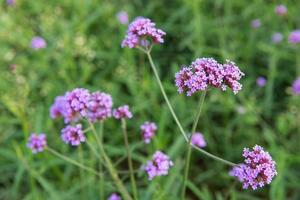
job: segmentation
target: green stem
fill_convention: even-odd
[[[196,117],[194,121],[192,129],[190,139],[189,137],[188,148],[186,160],[186,163],[184,171],[184,177],[183,184],[182,197],[181,195],[182,200],[186,199],[185,198],[186,188],[186,182],[187,184],[189,170],[191,157],[192,151],[192,146],[191,142],[193,134],[195,133],[196,129],[201,113],[202,109],[206,94],[206,89],[202,94],[200,99],[197,111]]]
[[[178,119],[172,107],[166,94],[160,79],[158,73],[154,64],[149,50],[146,53],[152,69],[156,78],[158,84],[166,102],[171,113],[176,123],[179,128],[181,133],[186,141],[187,142],[189,142],[189,140]],[[218,157],[196,146],[192,145],[193,147],[194,148],[203,154],[215,160],[219,161],[223,163],[231,166],[235,166],[236,164]]]
[[[101,198],[99,199],[104,199],[104,176],[103,174],[100,178],[100,196]],[[100,121],[100,125],[99,138],[100,136],[99,140],[102,145],[103,143],[103,125],[104,127],[103,121]],[[102,160],[103,159],[100,159],[99,166],[99,170],[101,174],[103,173]]]
[[[136,200],[138,199],[138,195],[137,191],[136,182],[134,177],[134,173],[132,161],[131,153],[128,140],[128,137],[126,125],[126,120],[122,118],[121,121],[122,125],[122,129],[124,136],[124,140],[126,151],[127,151],[128,163],[130,174],[131,183],[132,187],[133,195],[134,199]]]

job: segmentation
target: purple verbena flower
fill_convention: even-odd
[[[255,19],[251,21],[251,27],[255,29],[259,28],[261,26],[261,22],[260,19]]]
[[[17,0],[6,0],[6,4],[10,6],[15,5],[16,1]]]
[[[85,139],[86,139],[82,130],[82,125],[80,124],[78,124],[74,126],[68,125],[63,129],[62,128],[61,134],[62,132],[61,137],[62,139],[65,143],[70,144],[73,146],[77,146],[81,144],[80,143],[85,141]]]
[[[121,197],[115,193],[112,193],[107,200],[121,200]]]
[[[128,119],[132,118],[132,114],[129,109],[129,106],[128,105],[125,105],[121,106],[116,109],[114,109],[113,114],[114,118],[117,119],[128,118]]]
[[[41,37],[39,36],[35,36],[37,37],[33,37],[31,41],[31,48],[36,50],[44,48],[46,48],[47,45],[45,40]]]
[[[59,117],[64,117],[66,114],[65,107],[66,107],[65,103],[66,105],[65,97],[63,96],[57,96],[55,99],[55,101],[51,107],[50,108],[50,115],[52,119],[55,119]]]
[[[160,151],[156,151],[154,155],[152,160],[147,162],[146,166],[144,168],[148,175],[148,179],[151,180],[155,177],[158,176],[163,176],[168,174],[169,169],[173,166],[173,162],[169,159],[169,157]]]
[[[155,131],[156,133],[157,128],[156,124],[154,122],[150,122],[146,121],[145,123],[140,126],[143,138],[145,143],[150,143],[152,138],[155,136]]]
[[[287,7],[284,5],[282,4],[275,7],[275,13],[278,15],[282,16],[286,14],[287,12]]]
[[[42,133],[43,134],[36,134],[32,133],[29,138],[28,140],[27,147],[31,149],[33,153],[35,153],[42,152],[45,148],[47,146],[46,135]]]
[[[272,42],[276,44],[281,42],[283,38],[283,35],[281,33],[277,32],[273,34],[272,37]]]
[[[110,95],[103,92],[101,92],[97,91],[97,92],[92,93],[90,97],[90,101],[88,103],[88,118],[89,118],[91,122],[95,122],[98,120],[103,120],[107,118],[111,117],[112,111],[112,107],[113,103],[112,99]]]
[[[293,94],[298,95],[300,95],[300,77],[299,77],[293,82],[292,86],[292,90]]]
[[[292,31],[290,34],[288,39],[289,43],[295,44],[300,43],[300,30],[294,30],[296,31]]]
[[[244,73],[240,71],[239,67],[233,62],[227,59],[225,64],[223,64],[224,72],[224,81],[225,85],[232,89],[233,93],[236,94],[242,89],[242,85],[238,82],[245,74]],[[223,87],[224,91],[226,88],[224,85]]]
[[[142,38],[143,39],[151,39],[151,42],[156,43],[163,43],[164,41],[163,36],[167,34],[166,33],[160,29],[155,28],[155,23],[154,23],[149,19],[142,17],[137,17],[134,21],[129,24],[128,28],[127,33],[124,40],[122,42],[121,46],[124,47],[134,48],[141,45]]]
[[[192,134],[191,142],[192,144],[201,148],[205,147],[206,146],[206,142],[202,134],[198,132],[194,132],[196,133]]]
[[[260,87],[264,87],[266,84],[266,79],[263,77],[261,76],[256,79],[256,84]]]
[[[245,159],[244,163],[236,166],[230,171],[230,175],[237,177],[239,181],[243,183],[243,187],[244,189],[248,189],[250,187],[254,190],[267,184],[270,184],[273,178],[273,177],[277,175],[277,172],[275,166],[276,164],[268,152],[265,152],[263,148],[257,145],[255,145],[252,151],[247,148],[244,149],[243,156]]]
[[[122,24],[128,24],[128,13],[125,11],[121,11],[117,13],[117,17],[118,21]]]

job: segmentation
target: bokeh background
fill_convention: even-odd
[[[202,116],[199,123],[198,130],[203,133],[208,144],[205,150],[237,163],[244,161],[241,155],[244,147],[251,147],[257,144],[263,146],[272,156],[277,163],[278,174],[270,185],[256,191],[242,189],[241,184],[228,175],[229,167],[208,158],[197,152],[193,153],[187,199],[247,199],[251,200],[262,199],[300,199],[300,132],[300,97],[292,93],[291,86],[300,71],[300,44],[288,44],[288,36],[290,32],[300,27],[300,1],[296,0],[283,1],[259,0],[246,1],[234,0],[165,0],[141,1],[92,0],[34,1],[16,0],[15,4],[8,6],[5,0],[1,2],[0,13],[0,199],[10,200],[15,199],[100,199],[98,180],[95,176],[70,165],[46,152],[34,155],[26,147],[27,136],[33,132],[43,132],[47,134],[49,146],[70,157],[83,162],[90,166],[97,166],[97,160],[84,144],[75,149],[66,145],[60,140],[60,130],[65,126],[61,120],[52,120],[49,116],[49,108],[56,97],[76,87],[84,87],[92,91],[101,90],[112,95],[115,106],[126,104],[130,105],[135,117],[128,123],[135,169],[141,167],[157,148],[169,154],[175,165],[168,176],[159,178],[149,183],[144,172],[137,173],[138,187],[141,199],[177,199],[180,193],[186,147],[182,137],[166,106],[145,56],[142,52],[134,49],[122,49],[120,44],[126,32],[127,26],[119,22],[117,15],[120,11],[126,11],[130,21],[138,16],[150,17],[162,29],[167,33],[164,44],[155,46],[152,52],[154,61],[158,66],[164,85],[179,118],[186,130],[190,130],[200,94],[189,97],[178,94],[174,83],[174,74],[179,70],[181,65],[189,65],[196,57],[214,57],[220,62],[230,59],[236,62],[246,75],[242,80],[243,90],[237,95],[233,95],[231,91],[222,92],[216,89],[210,90],[206,99]],[[127,169],[122,135],[119,122],[112,119],[106,122],[104,138],[106,149],[120,171]],[[142,141],[139,126],[146,120],[155,121],[158,126],[157,136],[152,144],[145,146]],[[47,48],[35,50],[30,47],[31,39],[35,36],[42,36],[47,44]],[[107,175],[105,180],[106,196],[117,191]],[[273,11],[278,4],[284,4],[289,10],[283,17],[278,15]],[[272,35],[279,31],[284,38],[276,44],[272,40]],[[266,85],[262,87],[257,85],[256,80],[259,76],[266,78]],[[261,24],[259,28],[252,28],[251,21],[259,18]],[[130,186],[128,174],[121,174],[122,179]]]

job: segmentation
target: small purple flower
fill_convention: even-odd
[[[62,129],[61,134],[62,132],[61,137],[62,139],[65,143],[70,144],[73,146],[77,146],[81,144],[80,143],[85,141],[85,137],[83,132],[82,129],[82,125],[80,124],[75,125],[77,126],[73,126],[69,125]]]
[[[281,33],[277,32],[278,33],[274,33],[272,36],[272,42],[276,44],[281,42],[283,38],[283,35]]]
[[[117,17],[118,21],[122,24],[128,24],[128,13],[125,11],[121,11],[117,13]]]
[[[63,96],[57,96],[55,99],[55,101],[51,107],[50,108],[50,115],[52,119],[55,119],[59,117],[64,117],[66,112],[65,111],[66,104],[65,97]]]
[[[155,177],[158,176],[164,176],[168,174],[169,169],[173,166],[173,162],[169,159],[169,157],[160,151],[156,151],[154,155],[152,160],[147,162],[146,166],[144,168],[148,175],[148,179],[151,180]]]
[[[116,109],[114,109],[113,114],[114,118],[117,119],[128,118],[128,119],[132,118],[133,115],[132,114],[129,109],[129,106],[127,105],[123,105],[125,106],[121,106]]]
[[[107,200],[121,200],[121,197],[115,193],[112,193]]]
[[[255,19],[251,21],[251,27],[255,29],[259,28],[261,26],[261,22],[260,19]]]
[[[292,87],[292,91],[294,95],[300,95],[300,77],[299,77],[293,82]]]
[[[141,46],[141,41],[144,39],[151,39],[151,42],[159,44],[164,42],[163,36],[167,34],[166,33],[160,29],[155,28],[155,23],[154,23],[149,19],[142,17],[137,17],[134,21],[130,23],[128,27],[127,34],[122,42],[121,46],[124,47],[134,48],[138,46]]]
[[[157,128],[156,124],[154,122],[150,122],[146,121],[145,123],[140,126],[143,138],[145,143],[147,143],[147,144],[151,142],[151,140],[155,135],[155,131],[156,133]]]
[[[281,5],[276,6],[275,9],[275,13],[278,15],[282,16],[286,14],[287,13],[287,9],[286,6],[281,4]]]
[[[88,104],[88,117],[92,122],[96,122],[98,120],[104,120],[110,117],[111,117],[112,111],[112,107],[113,103],[112,99],[110,95],[103,92],[95,92],[91,94],[90,100]]]
[[[292,31],[290,34],[288,39],[289,43],[295,44],[300,43],[300,30],[294,30],[296,31]]]
[[[264,87],[266,84],[266,79],[263,77],[261,76],[256,79],[256,84],[260,87]]]
[[[248,189],[250,187],[254,190],[267,184],[270,184],[273,178],[273,177],[277,175],[277,172],[275,166],[276,164],[268,152],[265,152],[263,148],[257,145],[255,145],[252,151],[247,148],[244,149],[243,156],[245,159],[244,163],[236,166],[230,171],[230,175],[233,176],[237,177],[239,181],[243,183],[243,187],[244,189]]]
[[[15,5],[16,1],[17,0],[6,0],[6,4],[10,6]]]
[[[37,37],[33,37],[31,41],[31,48],[36,50],[44,48],[46,48],[47,45],[45,40],[41,37],[39,36],[35,36]]]
[[[196,133],[192,134],[191,142],[192,144],[201,148],[205,147],[206,146],[206,142],[202,134],[198,132],[194,132]]]
[[[28,140],[27,147],[31,149],[33,153],[35,153],[42,152],[45,148],[47,145],[46,139],[46,135],[42,133],[43,134],[36,134],[32,133],[29,138]]]
[[[222,87],[223,90],[226,90],[226,86],[227,86],[232,89],[233,93],[236,94],[242,89],[242,85],[238,82],[245,74],[244,73],[240,71],[239,67],[233,62],[227,59],[225,64],[223,64],[224,70],[224,80],[225,86]]]

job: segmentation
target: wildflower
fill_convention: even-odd
[[[42,152],[45,148],[47,145],[46,139],[46,135],[42,133],[43,134],[33,134],[35,133],[31,134],[28,140],[27,147],[31,149],[33,153],[35,153]]]
[[[300,43],[300,30],[294,30],[296,31],[292,31],[289,36],[288,41],[291,43],[295,44]]]
[[[54,119],[62,116],[63,118],[65,115],[65,105],[66,107],[65,102],[66,104],[65,97],[63,96],[58,96],[55,98],[55,102],[53,104],[50,108],[50,115],[52,119]]]
[[[233,93],[235,94],[239,93],[237,92],[242,89],[242,85],[238,82],[244,74],[245,73],[241,72],[239,68],[235,64],[235,63],[229,60],[226,60],[226,64],[223,65],[224,69],[224,79],[225,85],[226,85],[233,90]],[[222,86],[223,90],[226,90],[226,86]]]
[[[256,79],[256,84],[260,87],[264,87],[266,84],[266,79],[263,77],[261,76]]]
[[[83,132],[82,129],[82,125],[80,124],[75,125],[77,126],[73,126],[69,125],[64,128],[61,132],[62,133],[61,137],[64,142],[73,146],[78,146],[80,143],[85,141],[85,137]]]
[[[6,4],[11,6],[14,5],[15,5],[16,1],[17,0],[6,0]]]
[[[119,11],[121,12],[117,13],[117,17],[118,21],[122,24],[128,24],[128,13],[125,11]]]
[[[151,139],[155,136],[155,133],[157,129],[157,127],[155,123],[146,121],[145,123],[140,126],[142,133],[143,138],[145,143],[150,143]]]
[[[281,42],[283,38],[282,34],[277,32],[278,33],[274,33],[272,36],[272,42],[276,44]]]
[[[47,45],[46,42],[42,37],[36,36],[37,37],[33,37],[31,41],[31,48],[36,50],[44,48],[46,48]]]
[[[286,6],[281,4],[281,5],[276,6],[275,9],[275,13],[278,15],[282,16],[286,14],[287,13],[287,9]]]
[[[103,92],[95,92],[91,94],[89,103],[88,104],[88,118],[93,122],[97,121],[98,120],[103,120],[109,117],[111,117],[112,111],[112,107],[113,103],[112,99],[110,95]]]
[[[201,148],[205,147],[206,146],[206,142],[202,134],[198,132],[194,132],[196,133],[192,134],[191,142],[192,144]]]
[[[298,95],[300,94],[300,77],[299,77],[293,82],[292,86],[292,90],[293,94]]]
[[[263,148],[257,145],[255,145],[252,151],[247,148],[244,149],[243,156],[245,159],[244,163],[236,166],[230,171],[230,175],[237,177],[239,181],[243,183],[243,187],[244,189],[248,189],[250,187],[254,190],[267,184],[270,184],[274,176],[278,174],[275,168],[276,163],[272,159],[272,158],[268,152],[265,152]]]
[[[251,27],[255,29],[259,28],[261,26],[261,22],[260,19],[255,19],[251,21]]]
[[[121,200],[121,197],[115,193],[112,193],[107,200]]]
[[[129,109],[129,106],[127,105],[123,105],[125,106],[121,106],[116,109],[114,109],[113,114],[114,118],[118,119],[125,118],[130,118],[128,119],[132,118],[132,114]]]
[[[171,167],[173,166],[173,162],[169,159],[169,157],[160,151],[156,151],[154,155],[152,160],[147,162],[147,164],[144,168],[148,175],[148,179],[151,180],[156,176],[162,176],[167,175],[170,168]]]
[[[163,36],[167,34],[166,33],[160,29],[155,28],[155,23],[154,23],[149,19],[142,17],[137,17],[134,21],[130,23],[128,27],[127,34],[122,42],[121,46],[124,47],[134,48],[141,45],[142,38],[143,39],[149,39],[154,43],[163,43],[164,41]]]

